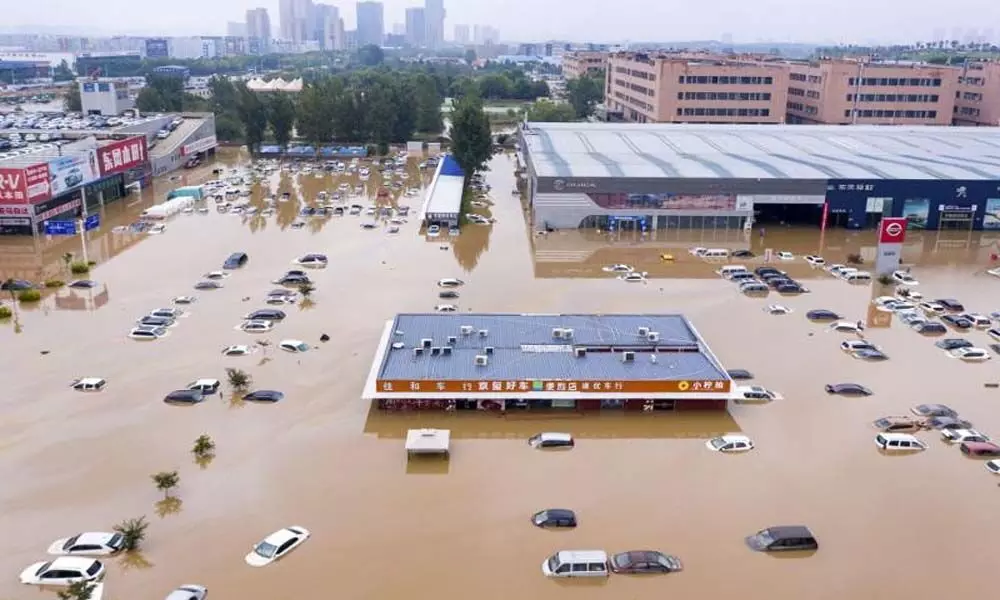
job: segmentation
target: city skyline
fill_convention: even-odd
[[[802,11],[790,0],[767,0],[749,5],[733,0],[723,0],[709,7],[694,6],[679,14],[675,9],[638,0],[621,0],[612,14],[602,9],[584,10],[566,0],[511,0],[503,5],[462,2],[446,2],[442,36],[450,41],[456,24],[483,24],[503,32],[505,42],[558,39],[593,42],[728,40],[738,42],[869,43],[904,43],[942,39],[998,42],[1000,28],[982,24],[1000,23],[1000,5],[973,0],[953,0],[944,19],[930,10],[931,6],[900,0],[872,3],[859,0],[842,0],[837,11]],[[174,0],[171,11],[135,11],[135,0],[101,0],[101,12],[74,0],[36,0],[6,5],[1,32],[31,32],[97,36],[119,34],[174,36],[193,35],[224,35],[230,22],[241,21],[248,10],[264,7],[269,13],[273,35],[284,34],[278,0],[214,0],[210,3],[196,0]],[[405,9],[425,6],[422,0],[385,0],[383,21],[387,29],[394,23],[405,23]],[[326,2],[337,7],[347,29],[356,29],[356,2]],[[57,15],[71,26],[40,22],[39,15]],[[107,13],[118,15],[115,26],[108,26]]]

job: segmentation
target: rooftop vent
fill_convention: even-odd
[[[635,352],[631,351],[624,351],[622,354],[622,362],[633,362],[635,358]]]
[[[441,347],[432,347],[430,352],[431,356],[436,356],[440,355],[441,351]]]
[[[651,330],[647,327],[639,327],[638,330],[638,335],[644,337],[648,335],[650,331]]]
[[[486,355],[490,355],[494,354],[494,352],[495,348],[492,346],[487,346],[484,348],[484,352]]]
[[[452,344],[452,345],[457,343],[457,336],[448,336],[447,339],[448,344]]]
[[[580,347],[574,349],[575,356],[578,358],[582,358],[586,356],[587,352],[586,348]]]
[[[424,348],[429,348],[432,346],[433,340],[430,338],[425,338],[421,339],[421,346]]]
[[[474,361],[476,366],[486,366],[488,363],[488,357],[485,355],[476,355]]]
[[[567,329],[563,329],[563,337],[566,339],[572,339],[574,336],[574,329],[570,328],[565,328]]]
[[[488,335],[488,330],[486,329],[481,329],[478,331],[478,335],[481,337],[487,337]]]
[[[460,327],[460,331],[462,335],[471,335],[474,329],[471,325],[463,325]]]
[[[449,346],[446,346],[441,348],[441,352],[442,356],[451,356],[452,354],[453,348]]]
[[[402,342],[396,342],[391,345],[392,350],[393,349],[403,349],[406,345]]]
[[[553,328],[552,331],[552,337],[558,339],[559,339],[563,338],[564,334],[564,330],[561,328]]]
[[[658,342],[660,339],[660,333],[658,332],[652,331],[647,333],[646,338],[649,342]]]
[[[648,356],[650,356],[650,362],[655,364],[658,360],[657,355],[654,353],[652,353]]]
[[[415,347],[413,350],[413,354],[415,358],[421,356],[423,353],[424,349],[421,347]]]

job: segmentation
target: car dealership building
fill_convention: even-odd
[[[1000,128],[872,126],[577,123],[528,123],[520,131],[521,159],[525,165],[534,226],[539,229],[596,228],[604,230],[741,229],[758,219],[856,229],[874,228],[883,216],[906,217],[912,229],[1000,229]]]

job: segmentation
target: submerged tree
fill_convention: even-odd
[[[114,526],[113,530],[123,537],[122,548],[125,551],[132,551],[137,550],[145,538],[148,524],[144,515],[138,518],[127,519]]]
[[[192,449],[192,452],[196,458],[205,458],[214,455],[215,451],[216,445],[212,438],[206,434],[202,434],[196,439]]]
[[[158,489],[164,492],[165,497],[169,496],[172,489],[178,486],[180,480],[178,471],[163,471],[152,475],[151,477]]]
[[[226,371],[227,379],[230,386],[236,390],[241,391],[248,389],[252,383],[252,379],[250,375],[243,370],[232,368],[227,368]]]
[[[70,584],[65,588],[57,591],[57,597],[61,600],[90,600],[97,584],[89,581],[77,581]]]

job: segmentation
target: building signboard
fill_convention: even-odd
[[[56,206],[36,215],[36,221],[43,222],[51,218],[72,210],[78,209],[83,205],[79,197],[73,200]]]
[[[114,142],[98,148],[96,153],[100,176],[105,177],[112,174],[124,172],[143,165],[147,160],[147,148],[145,136],[139,136]]]
[[[26,204],[21,205],[15,204],[0,204],[0,217],[9,218],[26,217],[30,219],[32,215],[32,211],[30,206]]]
[[[50,187],[48,165],[43,164],[20,168],[0,168],[0,202],[6,205],[25,204],[41,202],[50,198]]]
[[[96,154],[92,149],[82,153],[63,156],[50,160],[48,166],[51,182],[51,196],[58,196],[73,189],[87,184],[99,178]]]
[[[560,392],[601,394],[606,393],[728,393],[730,389],[730,380],[662,380],[628,381],[550,380],[378,380],[376,386],[378,392],[399,393],[419,392],[424,393],[444,392],[449,393],[519,393]]]
[[[187,156],[215,148],[218,144],[216,136],[215,135],[197,140],[182,147],[181,152],[181,156]]]
[[[904,217],[896,217],[892,218],[883,218],[879,226],[878,243],[875,260],[875,270],[877,275],[887,275],[897,270],[900,264],[903,244],[906,234],[908,219]]]

